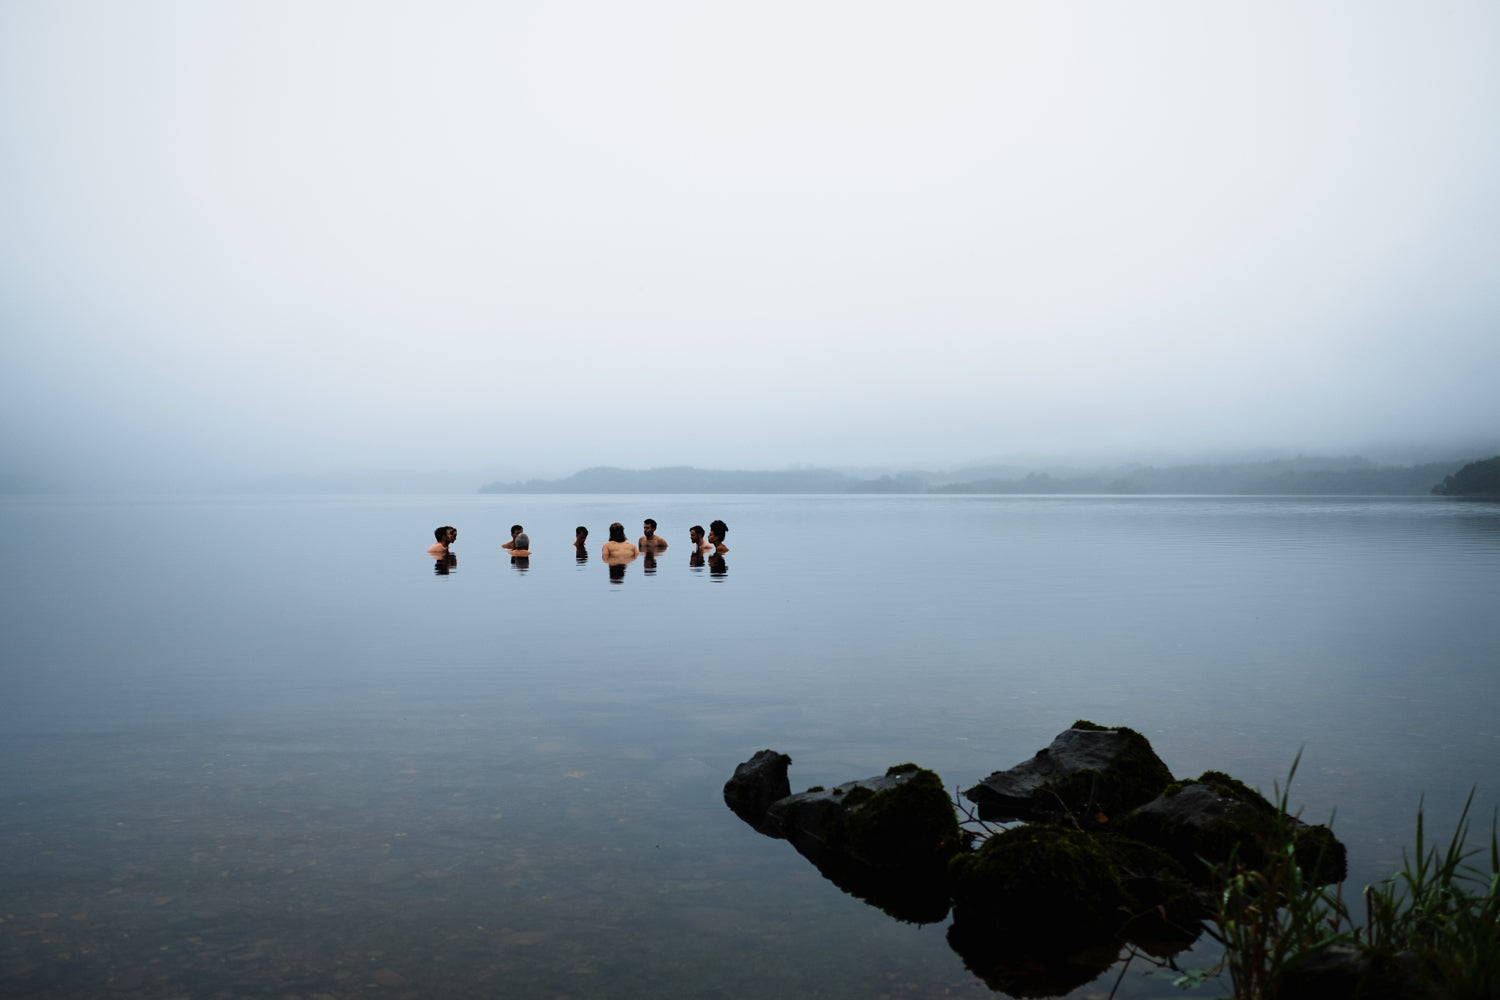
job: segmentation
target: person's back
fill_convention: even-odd
[[[601,548],[601,557],[607,562],[621,563],[630,561],[637,557],[638,553],[637,547],[629,542],[626,538],[622,524],[615,522],[609,527],[610,537]]]

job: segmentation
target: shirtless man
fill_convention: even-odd
[[[704,528],[700,525],[695,525],[690,528],[690,543],[698,553],[706,552],[712,549],[712,545],[705,539],[705,535]]]
[[[502,544],[502,548],[510,550],[512,556],[529,556],[529,537],[525,534],[521,525],[517,524],[511,526],[511,541]]]
[[[643,525],[643,535],[639,540],[637,544],[641,551],[648,551],[659,552],[668,547],[667,540],[656,535],[657,523],[654,519],[646,518]]]
[[[449,553],[449,547],[456,539],[456,528],[449,526],[442,526],[435,529],[434,534],[437,542],[427,549],[427,553],[435,558],[439,558]]]
[[[588,527],[579,525],[575,530],[575,539],[574,546],[577,557],[581,560],[587,558],[588,554],[586,546],[588,534]]]
[[[609,530],[610,536],[608,541],[601,548],[601,557],[608,563],[612,565],[623,565],[632,561],[638,556],[638,548],[627,541],[622,523],[616,522],[611,524]]]

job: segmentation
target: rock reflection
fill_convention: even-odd
[[[1252,859],[1277,829],[1285,843],[1300,843],[1298,864],[1312,884],[1329,885],[1344,878],[1343,848],[1324,827],[1309,826],[1278,811],[1252,790],[1216,771],[1178,782],[1137,731],[1080,720],[1029,761],[992,775],[963,794],[982,808],[978,819],[969,811],[965,830],[939,776],[914,764],[896,765],[880,776],[790,794],[787,755],[765,749],[740,765],[724,788],[725,804],[761,834],[787,840],[837,887],[903,921],[929,924],[952,914],[946,941],[968,968],[991,988],[1014,997],[1059,996],[1092,982],[1125,957],[1167,966],[1203,934],[1208,902],[1216,893],[1215,849],[1229,845],[1229,856]],[[1027,821],[998,829],[983,818],[987,809],[993,817]]]

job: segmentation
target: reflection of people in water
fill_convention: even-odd
[[[727,552],[728,548],[724,543],[724,538],[727,534],[727,526],[723,520],[717,519],[710,522],[708,540],[715,553],[721,555]]]
[[[707,557],[709,572],[711,577],[724,577],[727,573],[727,566],[723,554],[716,553]]]
[[[529,552],[523,552],[519,554],[513,554],[510,561],[513,567],[520,572],[525,573],[529,567]]]
[[[436,575],[449,575],[456,568],[457,562],[456,554],[451,551],[437,556],[434,568]]]
[[[613,583],[622,583],[624,579],[627,562],[618,562],[608,564],[609,579]]]
[[[435,558],[448,554],[450,545],[456,540],[456,527],[444,525],[435,529],[434,534],[436,542],[427,549],[427,553]]]
[[[646,518],[643,525],[643,535],[637,543],[641,551],[654,551],[658,552],[668,547],[667,541],[663,538],[656,535],[657,523],[654,519]]]
[[[622,523],[616,522],[610,525],[609,532],[609,540],[601,547],[601,557],[608,563],[612,565],[624,565],[634,560],[638,554],[637,547],[627,541]]]
[[[641,555],[644,575],[654,575],[657,567],[657,561],[655,553],[650,550],[642,550]]]
[[[575,530],[575,542],[573,543],[578,560],[580,562],[586,561],[588,557],[588,551],[586,545],[588,534],[588,530],[586,526],[578,526]]]
[[[503,548],[511,551],[512,556],[529,556],[529,537],[525,534],[521,525],[517,524],[511,526],[511,541],[502,544]]]

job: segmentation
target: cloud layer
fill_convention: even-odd
[[[1489,3],[1194,4],[840,3],[689,4],[63,3],[0,7],[0,414],[8,427],[0,472],[215,476],[353,468],[473,468],[529,476],[594,465],[936,464],[999,456],[1248,448],[1351,449],[1373,444],[1459,446],[1500,433],[1500,201],[1500,9]]]

